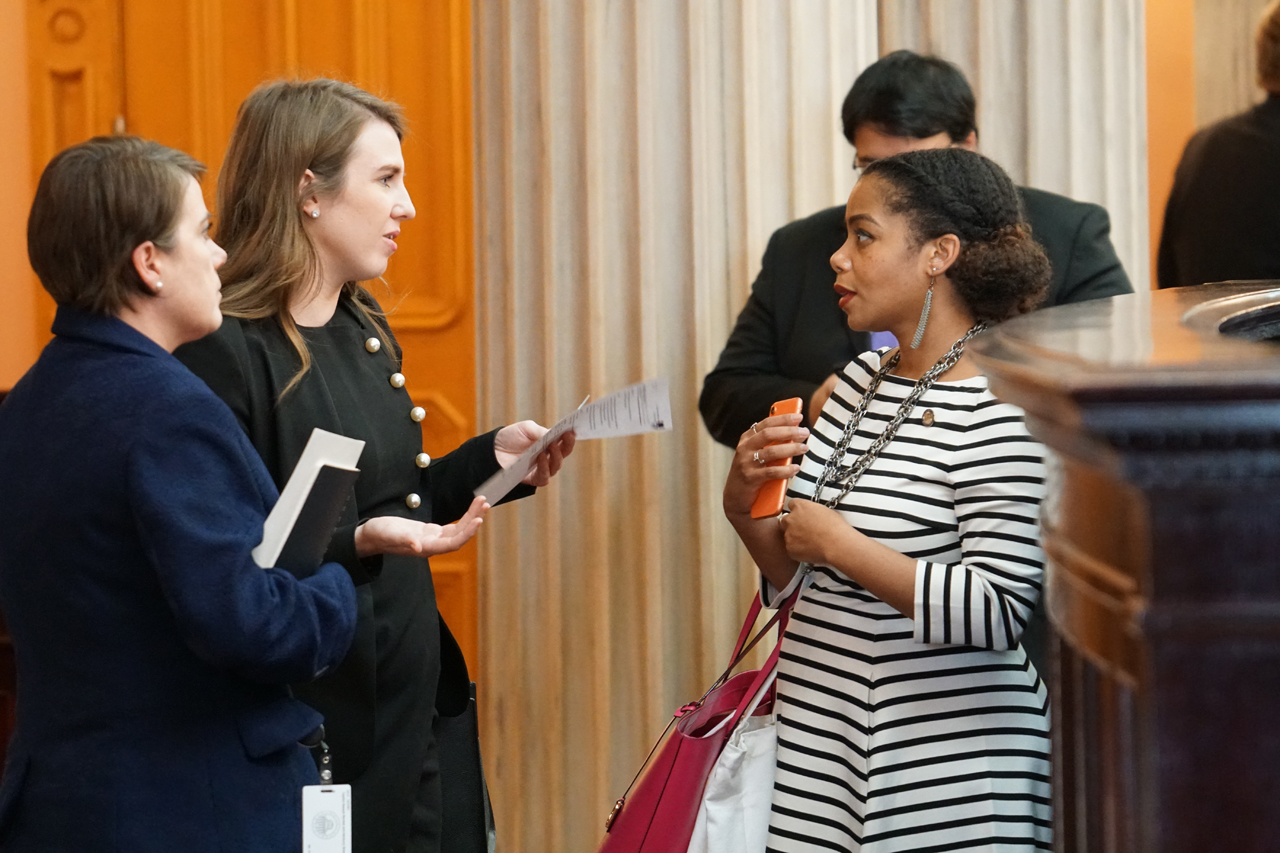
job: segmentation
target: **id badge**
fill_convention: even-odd
[[[351,786],[346,784],[331,785],[311,785],[302,787],[302,853],[351,853]]]

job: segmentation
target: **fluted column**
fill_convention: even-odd
[[[706,435],[696,409],[697,395],[745,299],[769,233],[793,218],[844,200],[851,181],[849,149],[839,137],[838,108],[851,79],[875,56],[875,6],[870,0],[779,3],[772,0],[649,0],[637,4],[570,0],[488,0],[475,4],[480,424],[492,426],[527,416],[549,423],[581,401],[644,378],[670,379],[675,431],[628,439],[584,442],[555,484],[535,498],[495,510],[486,526],[481,549],[481,702],[487,765],[503,850],[539,853],[593,850],[608,812],[674,708],[700,693],[726,657],[755,580],[719,507],[729,454]]]

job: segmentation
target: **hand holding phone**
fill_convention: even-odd
[[[764,518],[776,515],[782,511],[788,479],[768,480],[759,490],[751,508],[750,517],[754,519]],[[770,409],[769,416],[788,414],[801,414],[803,401],[796,397],[774,403]],[[772,467],[790,465],[793,458],[788,457],[770,461],[765,464]],[[765,446],[773,446],[780,442],[774,442]]]

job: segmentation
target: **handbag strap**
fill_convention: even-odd
[[[802,582],[782,603],[774,614],[758,632],[744,646],[740,640],[733,657],[726,668],[707,690],[694,706],[700,706],[712,691],[726,682],[734,670],[759,642],[775,625],[779,625],[779,647],[789,621],[791,611],[806,585]],[[748,622],[744,624],[743,634],[747,632],[761,608],[759,597],[755,596],[749,609]]]
[[[763,606],[758,594],[752,597],[748,612],[730,659],[735,663],[739,660],[744,646]]]
[[[779,661],[783,639],[780,635],[778,641],[764,664],[759,670],[749,690],[745,691],[729,723],[728,727],[730,732],[735,730],[743,717],[749,710],[754,710],[758,704],[764,692],[771,687],[774,675]]]

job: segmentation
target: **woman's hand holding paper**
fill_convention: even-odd
[[[505,469],[516,463],[524,452],[542,437],[548,430],[531,419],[506,426],[498,432],[495,438],[495,454],[500,465]],[[545,487],[561,468],[564,459],[571,454],[575,446],[576,434],[570,430],[557,438],[535,460],[534,465],[522,482],[537,487]]]

